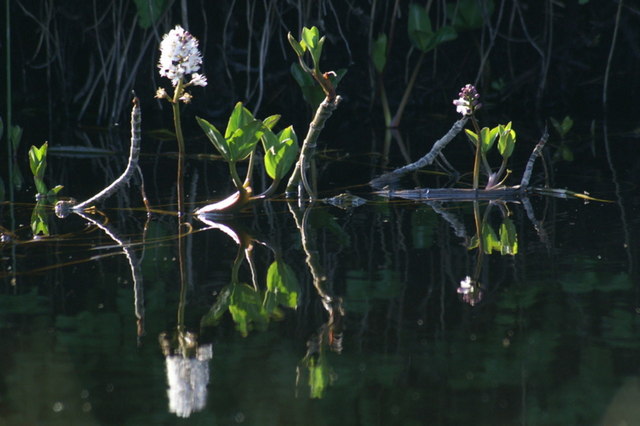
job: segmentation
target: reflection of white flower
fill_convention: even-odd
[[[472,281],[470,276],[466,276],[465,279],[460,282],[460,286],[458,287],[457,292],[459,294],[467,294],[473,291]]]
[[[462,300],[472,306],[473,306],[480,302],[483,296],[483,292],[480,288],[478,283],[472,280],[470,276],[466,276],[464,280],[461,281],[459,286],[457,289],[457,293],[461,295]]]
[[[199,347],[195,358],[190,358],[179,355],[169,355],[165,357],[168,387],[169,407],[169,411],[180,417],[187,418],[193,412],[201,411],[205,407],[207,394],[207,387],[209,380],[209,361],[212,356],[212,347],[210,344]]]
[[[161,55],[158,65],[160,76],[169,78],[175,88],[181,79],[188,75],[193,75],[190,84],[206,86],[206,78],[197,72],[200,68],[202,61],[202,57],[198,47],[198,40],[193,37],[190,33],[184,30],[181,26],[177,25],[174,29],[164,35],[163,39],[160,45]]]

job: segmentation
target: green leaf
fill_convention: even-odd
[[[493,132],[488,127],[482,128],[480,133],[481,145],[483,153],[487,153],[490,150],[494,143],[498,132]]]
[[[382,32],[374,42],[372,46],[372,60],[375,68],[378,73],[382,73],[386,65],[387,57],[387,35]]]
[[[228,162],[232,162],[231,152],[230,148],[226,140],[222,135],[217,129],[217,128],[206,120],[199,117],[195,117],[198,123],[205,133],[205,134],[224,159]]]
[[[508,218],[504,218],[503,222],[500,227],[499,233],[500,239],[500,250],[502,255],[516,255],[518,252],[518,247],[517,234],[515,226],[513,222]]]
[[[289,32],[287,36],[289,42],[298,57],[303,57],[304,53],[306,50],[306,43],[304,46],[295,39],[290,32]]]
[[[296,133],[291,125],[281,131],[277,136],[272,133],[268,137],[268,143],[264,137],[268,134],[263,135],[265,154],[264,160],[265,170],[270,177],[275,180],[281,180],[288,173],[298,156],[299,148]]]
[[[255,120],[252,114],[248,109],[243,106],[242,102],[238,102],[235,106],[229,118],[224,137],[228,140],[232,134],[238,129],[243,127],[249,123]]]
[[[506,159],[507,159],[512,155],[514,148],[516,140],[516,134],[514,130],[510,129],[511,125],[511,121],[507,126],[499,126],[500,128],[498,145],[498,149],[501,155]]]
[[[267,273],[267,291],[274,294],[276,302],[280,305],[289,308],[297,308],[300,288],[297,278],[293,269],[282,260],[277,260],[269,266]]]
[[[318,27],[314,26],[310,28],[304,27],[302,33],[302,40],[305,44],[308,49],[313,49],[318,47],[320,37],[319,36],[319,32]]]
[[[478,142],[478,135],[474,132],[468,129],[465,129],[465,132],[473,144],[477,146]]]
[[[36,177],[34,180],[37,192],[38,192],[38,194],[46,195],[49,192],[47,188],[42,179]]]
[[[431,40],[434,36],[429,16],[425,7],[416,3],[412,3],[409,7],[408,20],[408,35],[413,45],[422,52],[428,51]]]
[[[565,116],[561,124],[562,135],[564,136],[565,135],[569,132],[572,127],[574,123],[572,119],[569,116]]]
[[[136,6],[138,17],[139,17],[138,24],[142,29],[147,29],[157,22],[165,11],[168,4],[166,0],[133,0]]]
[[[50,196],[54,196],[58,194],[64,187],[61,185],[57,185],[48,192],[49,197]]]
[[[272,115],[262,120],[263,123],[267,129],[271,130],[278,122],[281,117],[280,115]]]
[[[474,30],[482,27],[486,19],[489,19],[493,12],[494,8],[494,4],[493,0],[482,2],[475,0],[460,0],[456,3],[452,3],[448,4],[448,15],[453,17],[452,24],[457,31]]]
[[[227,141],[231,152],[232,162],[235,162],[243,160],[249,156],[254,150],[263,133],[264,124],[259,120],[255,120],[238,129],[229,137]]]

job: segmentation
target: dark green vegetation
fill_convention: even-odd
[[[628,1],[375,1],[126,1],[68,3],[43,0],[39,2],[6,1],[2,118],[0,236],[0,424],[274,424],[363,425],[376,424],[635,424],[640,351],[638,281],[639,198],[634,184],[640,180],[636,122],[627,101],[638,91],[638,9]],[[342,101],[317,142],[315,176],[320,200],[310,205],[282,198],[283,187],[225,221],[193,212],[245,185],[211,148],[195,117],[202,117],[219,129],[236,116],[229,135],[210,134],[224,158],[227,138],[251,122],[238,100],[256,117],[280,116],[304,135],[316,105],[329,93],[316,90],[308,71],[336,83]],[[429,168],[403,177],[395,198],[382,197],[366,184],[377,176],[422,157],[460,116],[452,102],[465,83],[474,83],[482,95],[477,117],[486,128],[474,130],[482,148],[475,157],[496,167],[493,184],[518,185],[529,155],[549,120],[549,141],[531,176],[532,185],[579,190],[613,203],[558,199],[568,193],[544,188],[550,196],[468,202],[424,201],[426,188],[447,189],[453,181],[472,187],[474,152],[464,135],[457,136]],[[157,47],[163,34],[179,22],[200,39],[207,82],[182,109],[185,146],[177,146],[171,107],[152,99],[159,85]],[[135,89],[143,109],[140,172],[93,211],[80,209],[63,218],[55,217],[51,200],[61,195],[85,200],[121,176],[130,140],[141,138],[128,132],[130,89]],[[256,165],[251,191],[267,191],[288,173],[267,155],[295,138],[276,129],[265,145],[264,169]],[[312,56],[306,73],[286,39],[289,32],[303,40],[302,28],[316,25],[327,38],[322,46],[322,73]],[[236,175],[247,176],[244,152],[234,153]],[[176,186],[177,150],[180,155],[183,184]],[[252,137],[237,146],[255,147],[261,142]],[[514,146],[507,123],[513,123],[518,143]]]

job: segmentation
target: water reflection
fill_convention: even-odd
[[[285,410],[294,425],[309,417],[309,398],[323,411],[315,414],[320,423],[357,424],[372,416],[385,422],[436,421],[439,415],[465,425],[469,417],[427,401],[466,401],[479,417],[491,418],[497,410],[507,424],[522,416],[530,423],[543,423],[550,418],[570,418],[569,423],[601,416],[618,385],[615,366],[637,352],[637,317],[629,297],[633,288],[631,276],[591,256],[548,256],[549,250],[557,251],[559,234],[582,236],[566,222],[533,221],[521,204],[417,202],[383,201],[349,209],[322,206],[260,205],[251,215],[234,222],[217,222],[205,216],[194,222],[193,229],[176,236],[174,217],[154,217],[145,242],[137,233],[143,224],[128,220],[115,226],[104,216],[90,214],[49,221],[52,237],[23,244],[14,239],[23,271],[35,269],[24,261],[39,248],[52,247],[52,255],[38,257],[54,264],[55,256],[72,255],[82,240],[85,267],[104,265],[111,272],[102,279],[97,273],[85,287],[105,292],[114,287],[113,277],[141,274],[146,282],[144,310],[136,308],[134,286],[123,286],[112,312],[92,312],[87,303],[76,312],[53,313],[44,296],[26,292],[29,275],[23,277],[19,296],[1,295],[2,319],[18,308],[53,316],[59,342],[65,342],[83,381],[79,386],[92,390],[92,413],[102,420],[107,415],[101,405],[110,400],[119,420],[132,419],[142,397],[161,421],[169,422],[177,416],[228,424],[240,413],[247,423],[256,424],[271,410]],[[160,348],[121,337],[120,323],[131,329],[137,315],[145,318],[147,332],[160,337]],[[177,238],[192,238],[194,249],[184,251],[188,282],[178,290]],[[72,265],[49,268],[64,277],[67,293],[78,292],[84,282]],[[583,396],[578,408],[570,410],[558,402],[596,383],[599,392]],[[483,297],[458,301],[473,286]],[[106,379],[117,392],[98,397]],[[534,198],[529,206],[532,213],[547,208]],[[66,224],[75,227],[74,234],[55,236]],[[606,213],[606,207],[593,206],[583,214]],[[350,412],[345,400],[355,401],[359,412]],[[550,386],[558,374],[566,386]],[[104,253],[86,255],[86,245]],[[344,418],[337,419],[332,407],[339,407]],[[129,311],[126,322],[113,315]],[[48,407],[58,401],[74,406],[57,395]],[[114,408],[130,399],[130,408]],[[557,367],[574,364],[576,372]],[[116,229],[130,223],[129,233]],[[103,366],[101,374],[95,367],[96,358]],[[537,411],[539,406],[551,406],[548,412]],[[78,218],[90,227],[76,227]],[[135,255],[128,259],[125,248]]]

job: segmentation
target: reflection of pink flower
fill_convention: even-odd
[[[461,295],[461,299],[466,303],[473,306],[480,302],[482,298],[483,294],[478,285],[478,283],[473,281],[470,276],[466,276],[465,279],[460,282],[460,285],[457,289],[457,293]]]

